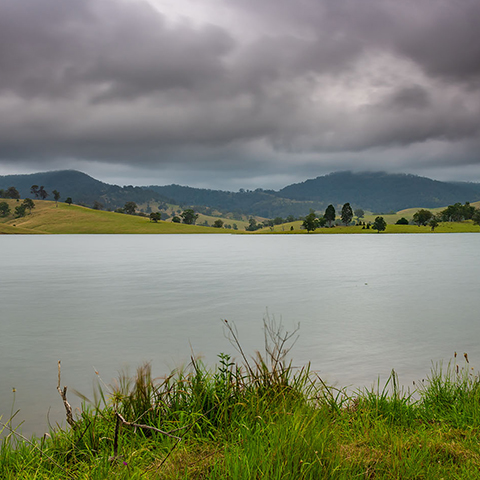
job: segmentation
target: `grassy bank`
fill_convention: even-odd
[[[478,478],[480,466],[480,382],[465,362],[462,368],[453,363],[444,369],[437,367],[419,391],[416,401],[399,390],[397,376],[393,373],[384,389],[360,391],[353,395],[327,386],[308,367],[293,369],[284,359],[290,337],[270,323],[267,327],[266,353],[252,360],[244,356],[239,345],[241,364],[233,362],[227,355],[219,355],[219,365],[211,372],[194,359],[188,368],[161,379],[152,380],[149,365],[139,368],[135,379],[120,378],[115,387],[101,385],[93,402],[86,402],[82,412],[72,422],[71,428],[54,432],[47,438],[26,441],[11,433],[3,443],[0,453],[0,478],[49,479],[55,478],[94,479],[293,479],[410,478],[455,479]],[[230,333],[235,343],[235,330],[230,328]]]

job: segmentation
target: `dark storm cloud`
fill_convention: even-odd
[[[285,180],[291,172],[320,173],[362,165],[374,169],[378,151],[388,160],[379,167],[397,172],[403,165],[411,171],[444,166],[446,156],[429,145],[442,144],[452,163],[479,165],[478,144],[480,109],[480,4],[477,0],[361,0],[231,0],[198,0],[194,6],[185,0],[177,0],[181,13],[176,15],[158,0],[87,0],[68,2],[53,0],[1,0],[0,5],[0,162],[38,164],[37,170],[84,161],[147,168],[170,168],[175,164],[181,172],[230,172],[238,179],[267,177],[275,174]],[[198,14],[203,7],[210,12],[207,19]],[[409,154],[398,155],[399,146]]]

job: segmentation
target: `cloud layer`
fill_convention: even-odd
[[[71,3],[54,0],[1,0],[0,13],[0,173],[73,167],[123,183],[166,183],[170,181],[229,189],[244,186],[276,186],[339,169],[405,171],[444,178],[480,180],[480,3],[476,0],[407,0],[403,2],[387,0],[271,0],[196,0],[194,10],[186,0],[167,2],[160,0],[86,0]]]

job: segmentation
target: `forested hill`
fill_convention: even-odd
[[[0,176],[0,189],[6,189],[12,185],[18,190],[22,198],[31,197],[31,185],[43,186],[50,195],[47,200],[53,199],[52,190],[60,191],[61,196],[60,200],[64,202],[67,197],[71,197],[74,203],[91,206],[96,202],[102,203],[104,209],[114,209],[122,206],[128,201],[133,201],[139,204],[150,201],[161,202],[170,201],[160,194],[140,187],[127,186],[123,187],[108,184],[95,179],[84,173],[72,170],[63,170],[21,175],[14,175]]]
[[[330,203],[336,206],[348,202],[353,206],[376,212],[398,211],[405,208],[416,207],[434,208],[460,202],[480,200],[480,183],[462,183],[442,182],[423,177],[405,174],[389,174],[380,172],[368,173],[337,172],[300,183],[290,185],[278,191],[258,189],[254,191],[239,192],[235,193],[231,192],[184,187],[178,185],[160,186],[149,186],[148,188],[174,199],[180,204],[202,205],[222,210],[237,211],[269,217],[305,214],[311,208],[322,210]]]
[[[290,215],[298,216],[303,215],[308,212],[310,208],[319,209],[323,208],[323,202],[304,200],[299,201],[280,197],[275,191],[258,189],[254,191],[246,191],[234,192],[187,187],[178,185],[158,186],[151,185],[145,188],[147,188],[170,198],[174,199],[176,204],[200,207],[206,207],[224,212],[230,212],[239,214],[254,215],[270,218],[278,216],[286,217]]]
[[[257,189],[253,191],[230,192],[226,191],[202,189],[175,185],[139,187],[110,185],[77,171],[68,170],[21,175],[0,176],[0,189],[6,189],[12,186],[16,187],[22,197],[31,197],[30,189],[32,185],[44,186],[50,194],[54,188],[61,193],[61,200],[71,197],[75,203],[91,206],[96,202],[100,202],[105,209],[115,209],[122,206],[129,200],[138,204],[153,203],[172,203],[182,206],[206,207],[224,212],[228,212],[272,218],[276,216],[305,215],[311,208],[322,212],[330,202],[336,207],[348,202],[355,208],[361,208],[375,212],[390,212],[412,207],[427,208],[441,207],[460,202],[480,200],[480,183],[462,183],[442,182],[407,174],[367,173],[338,172],[290,185],[278,191]]]
[[[459,202],[480,200],[480,183],[464,183],[442,182],[423,177],[406,174],[389,174],[381,172],[358,173],[346,172],[336,172],[300,183],[290,185],[280,190],[277,195],[291,199],[327,202],[334,204],[342,204],[347,201],[356,206],[376,212],[397,211],[405,208],[416,207],[424,207],[429,208],[440,207]]]

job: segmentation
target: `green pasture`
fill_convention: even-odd
[[[399,234],[436,233],[459,233],[480,232],[480,226],[474,224],[470,221],[462,222],[442,222],[433,232],[429,226],[403,225],[387,224],[386,230],[379,234]],[[319,234],[377,234],[378,232],[372,229],[363,229],[362,226],[336,226],[332,228],[319,228],[314,231],[309,233],[305,230],[301,229],[302,221],[297,221],[282,225],[278,225],[273,227],[267,227],[254,232],[264,234],[304,234],[308,235]],[[289,230],[292,225],[294,230]]]
[[[16,218],[12,214],[5,218],[0,218],[0,234],[189,234],[196,233],[225,234],[229,233],[254,234],[308,234],[305,230],[301,229],[302,221],[297,221],[263,228],[253,232],[246,232],[245,227],[249,222],[227,218],[199,215],[196,225],[177,224],[170,221],[151,222],[148,217],[129,215],[92,209],[76,205],[70,205],[60,202],[56,205],[54,201],[40,201],[36,200],[34,209],[24,217]],[[421,227],[414,225],[395,225],[396,221],[403,216],[410,220],[418,209],[402,210],[396,214],[382,215],[388,224],[385,233],[452,233],[480,232],[480,226],[475,225],[470,221],[441,223],[433,232],[429,226]],[[371,229],[364,229],[360,226],[336,226],[332,228],[319,228],[309,234],[372,234],[377,232]],[[201,225],[206,219],[211,225],[218,218],[222,219],[225,224],[237,224],[238,230],[222,228],[206,227]],[[21,201],[1,199],[8,203],[13,213],[16,206],[21,205]],[[374,221],[375,215],[365,215],[365,222]],[[430,209],[435,213],[443,209]]]
[[[58,203],[47,201],[35,201],[36,206],[31,213],[21,218],[8,217],[0,219],[0,233],[69,234],[177,234],[200,233],[230,233],[234,230],[217,229],[210,227],[195,226],[162,221],[156,223],[151,221],[146,217],[95,210],[75,205],[70,206],[64,203]],[[9,200],[12,211],[17,204],[15,200]]]

